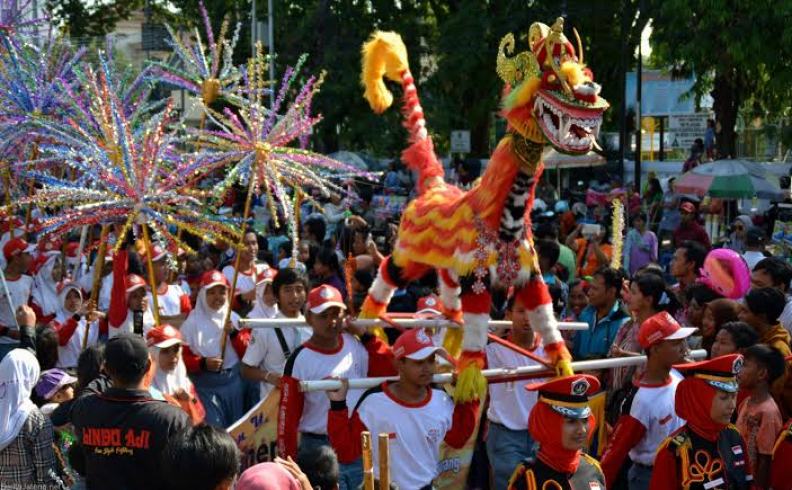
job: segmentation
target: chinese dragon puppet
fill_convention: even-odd
[[[582,46],[576,32],[578,52],[563,33],[563,18],[558,18],[552,27],[537,22],[530,27],[528,38],[530,50],[514,55],[515,40],[511,33],[502,39],[497,58],[497,72],[506,84],[502,101],[502,114],[508,122],[507,134],[501,139],[479,181],[467,192],[445,182],[443,168],[435,154],[408,61],[406,48],[398,33],[376,31],[363,47],[363,80],[366,100],[377,114],[390,107],[394,99],[383,78],[402,84],[404,124],[409,133],[409,146],[403,151],[402,161],[417,174],[417,197],[408,204],[401,218],[398,239],[391,256],[383,262],[361,310],[361,318],[375,318],[384,314],[395,289],[435,268],[438,272],[440,297],[445,316],[464,325],[462,329],[448,329],[444,345],[458,360],[458,378],[454,396],[459,402],[475,398],[485,391],[486,382],[481,374],[487,338],[492,286],[512,287],[529,312],[530,324],[541,335],[549,359],[560,375],[571,374],[571,357],[560,335],[547,288],[542,279],[530,233],[530,217],[536,185],[543,170],[541,155],[547,144],[569,154],[586,154],[595,144],[604,112],[608,106],[583,59]]]

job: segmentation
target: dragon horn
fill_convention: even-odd
[[[393,102],[393,94],[389,91],[384,82],[383,77],[402,84],[404,74],[409,72],[407,49],[399,34],[392,32],[375,31],[363,46],[362,51],[363,57],[362,82],[365,87],[365,92],[364,96],[375,113],[380,114],[390,107]]]

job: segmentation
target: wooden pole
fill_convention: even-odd
[[[146,260],[150,286],[152,291],[152,311],[156,327],[160,325],[158,297],[156,279],[154,276],[154,270],[152,256],[152,249],[148,227],[144,224],[142,226],[145,249],[146,249]]]
[[[236,250],[234,264],[234,272],[229,291],[228,308],[226,316],[223,323],[223,328],[229,320],[231,316],[233,302],[239,273],[241,253],[245,232],[245,227],[250,211],[253,191],[255,184],[255,172],[258,165],[254,164],[249,179],[247,194],[243,210],[242,225],[242,235],[239,241],[236,245]],[[221,345],[221,350],[220,356],[223,360],[228,338],[228,334],[223,330]]]
[[[364,490],[374,490],[374,476],[373,467],[372,444],[371,432],[366,431],[361,432],[362,446],[363,476]]]
[[[107,237],[109,230],[109,225],[102,225],[100,239],[100,243],[97,256],[95,261],[93,273],[91,295],[90,300],[97,303],[101,287],[102,277],[101,270],[104,266],[107,243]],[[82,344],[82,350],[86,350],[90,329],[90,323],[87,322],[85,335]]]
[[[382,490],[388,490],[390,487],[389,460],[389,434],[385,433],[380,433],[378,437],[379,447],[378,446],[379,469],[379,488]]]
[[[397,324],[400,329],[419,328],[431,328],[435,329],[444,328],[456,329],[465,327],[460,324],[444,318],[438,319],[424,319],[409,317],[399,317],[395,314],[389,314],[388,322],[382,319],[356,319],[351,321],[351,325],[367,328],[377,327],[392,328]],[[310,327],[305,320],[284,318],[278,319],[249,318],[239,320],[248,328],[287,328]],[[575,331],[588,330],[588,324],[584,322],[558,322],[559,330],[570,330]],[[511,329],[512,321],[491,320],[487,323],[490,328]]]

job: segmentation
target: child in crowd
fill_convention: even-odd
[[[738,353],[742,354],[745,349],[757,343],[759,337],[755,330],[749,325],[743,322],[737,321],[725,323],[715,336],[715,340],[712,346],[710,357],[713,358],[720,357],[724,355]]]
[[[78,358],[84,346],[98,345],[100,334],[107,335],[107,325],[104,313],[97,311],[93,302],[89,301],[83,304],[82,292],[79,286],[67,278],[57,285],[59,307],[53,320],[49,325],[57,332],[59,341],[57,366],[64,369],[76,369]]]
[[[685,425],[664,440],[657,452],[649,490],[703,490],[721,488],[750,490],[752,482],[750,463],[747,458],[747,447],[738,430],[729,423],[736,408],[737,374],[743,365],[743,357],[737,353],[709,360],[674,366],[687,377],[678,384],[675,400],[676,415],[686,421]]]
[[[651,477],[656,449],[661,442],[685,422],[676,415],[674,408],[675,393],[682,377],[671,368],[683,360],[686,350],[686,340],[696,329],[681,327],[668,312],[661,312],[650,317],[641,324],[638,334],[638,341],[648,358],[645,370],[636,382],[636,389],[627,397],[622,405],[622,413],[611,436],[608,448],[602,458],[602,467],[606,480],[615,486],[628,456],[632,462],[627,477],[629,490],[648,490]]]
[[[311,337],[311,329],[306,327],[278,328],[258,328],[253,330],[249,346],[242,360],[241,373],[247,380],[260,382],[260,399],[265,399],[273,389],[279,385],[287,361],[292,353]],[[302,310],[305,304],[308,287],[308,279],[304,274],[294,269],[281,269],[271,282],[271,287],[277,300],[276,318],[303,320]]]
[[[738,303],[732,300],[724,298],[720,298],[712,301],[705,306],[702,321],[701,333],[702,339],[701,347],[710,353],[717,334],[725,323],[736,321],[738,320]]]
[[[169,439],[163,453],[163,467],[165,479],[170,490],[232,490],[240,470],[240,455],[236,444],[232,437],[223,429],[205,425],[186,428]]]
[[[744,364],[738,376],[740,389],[748,391],[750,395],[739,407],[736,425],[747,446],[747,454],[754,474],[754,487],[758,489],[769,488],[770,467],[774,444],[783,424],[780,411],[769,392],[771,384],[785,372],[784,358],[778,351],[764,344],[758,344],[744,350]]]
[[[270,319],[278,317],[277,297],[273,289],[273,281],[277,273],[276,269],[268,268],[263,271],[259,276],[256,286],[256,294],[253,309],[245,315],[250,319]]]
[[[489,423],[486,442],[487,455],[490,463],[492,479],[496,488],[506,488],[512,474],[519,463],[533,454],[534,442],[529,435],[526,425],[529,415],[537,401],[537,392],[516,388],[514,382],[489,384],[489,405],[487,416]],[[546,357],[542,345],[540,337],[534,333],[528,319],[527,311],[520,298],[512,295],[507,302],[506,317],[512,324],[508,340],[514,344],[537,355],[542,358]],[[486,346],[486,360],[488,368],[514,368],[538,364],[526,356],[495,342]],[[545,381],[540,379],[535,382]]]
[[[45,403],[39,408],[44,415],[48,416],[62,403],[70,401],[74,398],[74,385],[78,380],[61,369],[55,368],[41,373],[39,380],[34,388],[36,395]]]
[[[312,290],[308,295],[306,320],[313,330],[312,336],[292,353],[286,364],[282,381],[278,426],[278,450],[281,457],[296,456],[299,436],[301,449],[329,443],[328,434],[328,413],[330,409],[330,402],[325,394],[320,392],[302,393],[299,388],[300,381],[325,379],[329,377],[356,378],[394,374],[393,354],[388,346],[378,337],[366,333],[364,329],[349,327],[345,331],[342,327],[342,314],[346,307],[340,292],[331,286],[323,285]],[[341,489],[354,489],[362,480],[362,466],[358,460],[341,466]],[[350,390],[347,399],[349,405],[356,406],[362,390]],[[356,333],[361,339],[354,338]]]

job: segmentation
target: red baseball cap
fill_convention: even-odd
[[[416,314],[419,315],[426,315],[430,314],[435,315],[440,315],[444,314],[440,310],[440,302],[436,295],[431,295],[420,298],[418,302]]]
[[[77,258],[77,256],[79,249],[79,243],[77,242],[69,242],[66,246],[66,253],[67,257],[73,259]]]
[[[331,307],[339,307],[342,309],[346,309],[341,293],[334,287],[327,285],[323,285],[311,290],[307,298],[307,307],[309,311],[316,314],[321,313]]]
[[[406,331],[399,336],[393,346],[393,354],[396,359],[401,359],[406,358],[414,360],[423,360],[431,355],[436,353],[449,360],[449,354],[441,347],[435,345],[431,337],[424,328],[415,328]]]
[[[224,274],[216,270],[210,270],[203,273],[201,277],[200,284],[200,288],[210,288],[217,285],[222,285],[228,288],[230,286],[228,281]]]
[[[641,347],[645,350],[658,343],[665,340],[674,340],[687,338],[697,330],[697,328],[689,327],[681,327],[677,321],[672,316],[666,312],[660,312],[650,317],[641,324],[638,333],[638,340]]]
[[[684,202],[680,205],[679,209],[686,212],[691,213],[695,213],[696,209],[693,203],[689,202]]]
[[[13,238],[6,243],[3,248],[3,254],[7,262],[13,257],[25,253],[31,253],[35,250],[35,246],[20,238]]]
[[[156,262],[156,261],[160,260],[166,256],[166,250],[159,245],[155,244],[150,247],[152,258],[152,262]],[[144,254],[144,257],[148,254]]]
[[[140,288],[146,288],[146,281],[140,276],[136,274],[129,274],[126,278],[126,293],[128,294]]]
[[[179,330],[168,324],[164,324],[148,331],[146,335],[147,343],[148,347],[167,348],[182,343],[182,337]]]
[[[272,283],[278,272],[275,268],[268,267],[258,274],[257,282],[256,285],[259,285],[267,283]]]

